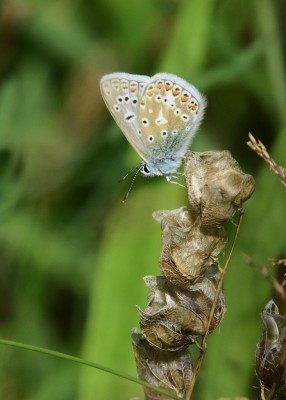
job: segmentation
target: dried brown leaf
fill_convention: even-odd
[[[182,287],[187,288],[201,277],[209,266],[213,264],[220,252],[225,249],[227,242],[227,238],[224,228],[220,227],[207,227],[202,225],[201,220],[195,212],[183,207],[178,209],[169,211],[165,210],[153,213],[154,218],[161,223],[162,233],[162,250],[160,260],[160,268],[165,277],[175,285]]]

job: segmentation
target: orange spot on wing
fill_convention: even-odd
[[[168,91],[172,89],[173,85],[171,82],[167,82],[169,83],[165,82],[165,90]]]
[[[126,80],[122,80],[121,83],[121,88],[124,90],[128,89],[128,81]]]
[[[180,94],[181,90],[175,90],[175,88],[173,88],[172,92],[174,96],[178,96],[176,95]]]
[[[157,81],[156,83],[156,87],[160,90],[163,86],[163,82],[161,81]]]
[[[189,104],[188,107],[188,109],[190,109],[194,111],[198,110],[198,105],[196,104]]]
[[[118,89],[119,87],[119,80],[117,79],[113,80],[112,79],[112,83],[111,81],[113,88]]]
[[[152,90],[148,90],[147,89],[146,94],[150,97],[154,95],[154,90],[153,89]]]
[[[138,87],[136,83],[131,83],[130,86],[130,91],[134,93],[135,92],[136,92]]]
[[[187,95],[182,95],[181,100],[181,102],[185,103],[186,102],[189,100],[189,96]]]

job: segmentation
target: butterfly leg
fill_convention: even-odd
[[[186,188],[186,186],[181,184],[181,183],[174,181],[174,179],[179,179],[181,178],[174,176],[176,175],[167,175],[166,178],[166,180],[170,183],[178,185],[181,187]]]
[[[185,174],[181,172],[178,172],[177,170],[176,175],[180,175],[185,177]]]

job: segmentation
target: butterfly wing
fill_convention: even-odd
[[[150,156],[150,150],[147,146],[146,148],[145,139],[142,134],[142,128],[138,116],[139,105],[145,88],[150,80],[150,77],[141,75],[135,75],[124,73],[114,73],[103,76],[100,82],[100,86],[102,95],[107,107],[118,125],[129,142],[143,160],[147,161]]]
[[[142,133],[146,147],[152,155],[154,164],[160,166],[160,162],[171,160],[181,159],[185,154],[196,131],[202,119],[206,105],[206,100],[196,88],[184,80],[174,75],[166,73],[159,73],[152,77],[147,83],[141,97],[138,113],[138,118],[142,128]],[[170,172],[163,171],[164,175]]]

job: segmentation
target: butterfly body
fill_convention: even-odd
[[[140,169],[141,174],[145,176],[165,176],[169,180],[179,167],[203,116],[206,100],[195,87],[177,76],[166,73],[159,73],[152,77],[122,73],[114,73],[103,76],[101,80],[101,90],[103,98],[109,110],[129,142],[143,160]]]

